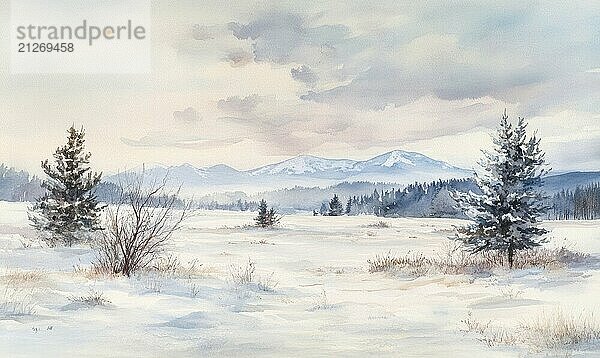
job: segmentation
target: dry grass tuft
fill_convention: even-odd
[[[45,276],[43,272],[38,270],[32,271],[20,271],[16,270],[14,271],[10,271],[2,276],[2,281],[11,286],[15,286],[34,285],[40,282]]]
[[[73,266],[73,272],[78,275],[82,276],[90,280],[96,280],[114,278],[121,275],[115,273],[111,270],[104,266],[92,265],[87,267],[80,265],[82,264],[78,264]]]
[[[366,225],[366,227],[373,228],[390,228],[391,226],[389,223],[381,220],[380,221]]]
[[[90,307],[101,306],[105,306],[111,303],[111,301],[105,298],[103,293],[101,292],[90,289],[90,290],[86,295],[76,296],[72,296],[68,297],[68,300],[73,303],[79,303]]]
[[[421,276],[429,274],[466,274],[489,273],[495,269],[508,268],[508,263],[504,254],[497,252],[482,252],[475,254],[467,253],[459,243],[447,244],[442,250],[442,253],[434,256],[429,256],[416,252],[409,252],[401,256],[394,255],[390,252],[382,255],[378,255],[367,261],[369,265],[369,272],[392,272],[408,274],[412,276]],[[564,268],[570,265],[580,263],[588,259],[590,255],[571,251],[564,247],[556,249],[540,248],[533,249],[516,252],[514,269],[540,268],[548,270]]]
[[[325,290],[323,289],[320,295],[315,299],[313,305],[307,310],[312,312],[322,310],[328,310],[334,307],[329,301]]]
[[[197,277],[203,277],[206,275],[206,271],[202,266],[198,259],[191,260],[184,264],[180,260],[176,255],[167,255],[156,260],[147,271],[159,273],[163,276],[174,278],[185,278],[189,279]]]
[[[32,315],[36,313],[35,307],[37,302],[36,297],[40,291],[39,284],[45,277],[44,273],[40,271],[9,271],[0,277],[0,318],[9,318],[21,316]]]
[[[482,322],[474,318],[473,313],[469,312],[467,317],[461,321],[465,328],[460,331],[477,335],[476,339],[491,347],[499,345],[522,345],[536,349],[556,349],[573,348],[578,345],[589,343],[598,343],[600,339],[600,326],[593,314],[567,314],[558,310],[550,314],[542,314],[513,328],[494,326],[491,321]]]
[[[1,278],[2,286],[0,286],[0,318],[10,318],[19,316],[32,315],[36,313],[36,297],[40,291],[39,287],[39,283],[44,277],[44,273],[40,271],[15,271],[6,272]]]
[[[239,265],[231,264],[229,268],[229,272],[231,280],[235,285],[244,285],[252,283],[254,281],[256,268],[256,263],[249,258],[247,263],[243,265]]]
[[[240,265],[236,265],[234,264],[230,265],[229,270],[230,279],[233,284],[237,286],[255,286],[258,290],[266,292],[273,292],[278,284],[278,282],[273,278],[274,274],[273,272],[266,276],[260,276],[256,274],[256,263],[249,258],[246,264]]]
[[[262,240],[254,241],[250,241],[250,244],[265,245],[275,245],[275,243],[268,242],[266,239],[260,239]]]
[[[5,286],[0,295],[0,317],[5,318],[28,315],[32,315],[36,313],[35,307],[36,305],[35,297],[37,290],[30,288],[23,288]]]
[[[470,311],[466,318],[460,321],[464,326],[464,328],[460,330],[465,333],[473,333],[477,335],[477,340],[484,343],[490,347],[496,346],[502,344],[513,345],[517,343],[517,339],[515,335],[511,334],[505,329],[502,327],[493,326],[492,321],[482,322],[476,319]]]
[[[410,253],[410,252],[403,256],[395,256],[390,252],[383,255],[376,255],[374,259],[368,260],[369,268],[369,273],[380,272],[404,272],[414,276],[421,276],[426,275],[433,266],[432,260],[419,253]]]
[[[547,348],[558,348],[560,347],[600,341],[600,324],[592,313],[567,314],[560,310],[547,314],[543,314],[537,317],[530,322],[521,323],[519,329],[525,333],[525,337],[534,344]]]
[[[265,292],[273,292],[277,286],[279,282],[275,279],[274,278],[274,272],[272,272],[268,275],[263,277],[259,277],[257,280],[256,284],[258,289]]]

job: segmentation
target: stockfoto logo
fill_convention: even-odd
[[[151,69],[151,7],[150,0],[123,0],[117,1],[89,0],[84,3],[74,0],[64,0],[53,2],[38,0],[12,0],[11,5],[11,72],[16,73],[149,73]]]
[[[54,25],[48,26],[35,25],[17,26],[17,40],[40,40],[42,41],[71,40],[75,39],[86,40],[91,47],[95,40],[120,40],[124,39],[129,40],[142,40],[146,39],[146,28],[141,25],[135,25],[130,18],[125,25],[115,26],[111,25],[105,26],[88,25],[88,20],[83,20],[82,25],[73,28],[72,26],[58,26]]]

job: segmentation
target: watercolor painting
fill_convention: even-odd
[[[0,112],[0,357],[600,357],[600,3],[589,1],[242,1],[144,0],[76,1],[13,0],[0,3]]]

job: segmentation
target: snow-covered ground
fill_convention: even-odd
[[[196,266],[192,271],[173,274],[144,273],[132,278],[95,276],[82,272],[95,257],[89,248],[44,248],[27,240],[34,234],[28,227],[25,204],[0,202],[0,357],[164,357],[237,356],[326,357],[336,356],[469,357],[566,356],[599,356],[600,348],[596,345],[577,346],[573,349],[546,350],[520,345],[486,345],[472,332],[465,332],[464,320],[471,316],[495,326],[513,327],[557,310],[576,314],[597,312],[600,278],[597,265],[548,271],[538,270],[519,270],[500,272],[488,277],[461,275],[430,275],[417,278],[368,272],[367,259],[390,250],[397,253],[419,251],[429,255],[441,254],[454,225],[462,222],[448,219],[385,219],[390,228],[368,227],[380,219],[371,216],[349,217],[316,217],[298,214],[283,217],[281,229],[263,230],[241,227],[252,222],[253,213],[223,212],[202,212],[188,221],[184,230],[177,233],[170,248],[185,267]],[[600,221],[546,223],[552,231],[550,246],[563,246],[600,256]],[[232,281],[232,267],[244,266],[250,260],[256,263],[257,284],[241,285]],[[99,292],[111,303],[95,306],[73,301],[72,296],[87,296],[92,291]],[[13,316],[10,311],[30,313]]]

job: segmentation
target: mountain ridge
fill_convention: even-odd
[[[198,168],[188,163],[172,166],[144,167],[144,175],[154,178],[169,176],[171,182],[180,184],[191,191],[200,191],[243,190],[251,192],[284,188],[298,185],[305,186],[325,186],[332,185],[345,181],[363,181],[390,182],[404,185],[415,182],[422,182],[440,179],[465,178],[472,176],[472,172],[429,157],[419,153],[399,150],[393,150],[365,160],[339,159],[324,158],[312,155],[300,155],[281,161],[246,170],[238,170],[225,164],[219,164],[207,167]],[[127,172],[107,177],[106,180],[116,182],[120,176],[137,171],[133,170]]]

